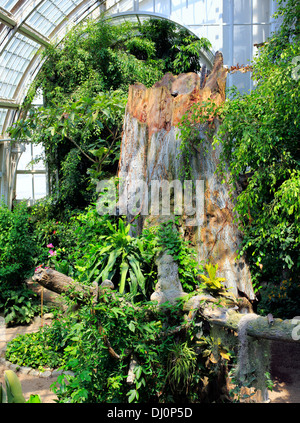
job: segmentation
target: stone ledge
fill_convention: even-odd
[[[20,366],[16,364],[12,363],[8,361],[3,357],[0,357],[0,364],[1,364],[5,365],[8,369],[12,370],[17,373],[26,374],[27,374],[38,377],[45,378],[58,376],[62,374],[67,375],[75,376],[75,373],[71,371],[65,370],[54,369],[48,368],[43,371],[40,371],[36,369],[25,366]]]

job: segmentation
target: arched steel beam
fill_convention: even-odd
[[[9,43],[17,32],[42,45],[46,46],[50,44],[50,40],[37,31],[32,28],[25,23],[26,21],[36,9],[44,0],[39,0],[37,3],[35,0],[36,6],[31,10],[27,7],[21,15],[16,19],[8,12],[1,8],[0,9],[0,21],[10,28],[10,29],[6,34],[4,38],[1,43],[0,52],[0,57],[3,52]]]

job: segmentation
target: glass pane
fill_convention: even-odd
[[[270,12],[270,7],[269,0],[253,0],[253,23],[267,23],[269,22]]]
[[[120,2],[119,9],[119,13],[120,13],[128,11],[132,11],[133,9],[133,1],[131,0],[122,0],[124,1]]]
[[[269,36],[269,25],[253,25],[253,44],[258,44],[266,41],[266,40]]]
[[[27,145],[29,144],[25,145],[26,150],[21,155],[18,165],[18,170],[29,170],[31,169],[31,165],[30,167],[27,167],[28,163],[32,160],[31,147],[30,143],[29,145]]]
[[[4,0],[4,4],[0,6],[2,6],[5,9],[9,11],[11,10],[18,1],[19,0],[6,0],[6,1]]]
[[[238,63],[241,67],[241,65],[245,65],[250,62],[251,58],[251,48],[250,44],[251,36],[251,30],[252,30],[251,26],[246,26],[234,25],[234,45],[233,64],[235,65]]]
[[[7,110],[5,109],[0,109],[0,134],[2,133],[4,122],[7,114]]]
[[[173,8],[173,2],[172,5],[172,13],[177,14],[174,16],[178,16],[185,25],[197,25],[201,24],[206,23],[206,9],[205,0],[197,0],[188,2],[188,7],[186,7],[186,0],[176,0],[176,3]]]
[[[222,5],[222,15],[223,23],[232,23],[232,5],[230,0],[223,0]]]
[[[31,199],[33,198],[32,193],[32,175],[29,175],[17,174],[16,191],[16,199]]]
[[[241,93],[249,91],[251,88],[251,77],[250,72],[243,74],[239,72],[236,73],[231,75],[231,85],[232,85],[236,86]]]
[[[139,3],[139,11],[142,11],[153,12],[153,0],[140,0]]]
[[[222,9],[221,2],[217,1],[209,1],[207,0],[206,3],[206,17],[207,23],[219,23],[222,18]]]
[[[224,63],[224,64],[232,67],[233,63],[231,63],[232,59],[231,55],[232,49],[232,45],[231,34],[232,26],[226,25],[225,24],[222,28],[222,48],[220,48],[221,51],[223,55]]]
[[[258,44],[266,41],[266,40],[269,36],[269,25],[253,25],[253,44]],[[254,57],[256,55],[258,50],[257,47],[253,47],[254,51],[253,53]]]
[[[0,89],[0,96],[8,99],[12,98],[19,82],[22,76],[20,69],[24,69],[28,64],[39,47],[39,45],[20,34],[15,34],[14,38],[10,42],[7,46],[0,59],[0,79],[2,83]]]
[[[33,13],[29,19],[28,23],[35,29],[43,34],[43,35],[48,36],[63,19],[79,4],[80,4],[81,0],[67,0],[63,2],[59,2],[50,0],[47,0]]]
[[[42,158],[42,160],[39,160],[39,162],[33,165],[33,169],[36,170],[43,170],[45,169],[44,156],[44,149],[42,145],[34,145],[33,148],[33,159],[38,159]]]
[[[161,0],[155,0],[155,12],[158,13],[165,15],[169,15],[170,13],[170,3],[169,1]]]
[[[234,0],[234,23],[239,24],[251,23],[251,0]]]
[[[207,29],[207,34],[206,36],[207,38],[211,43],[215,51],[221,50],[223,46],[222,41],[222,27],[220,26],[208,26]]]
[[[34,175],[34,194],[35,200],[42,198],[46,196],[46,175],[44,174],[38,174]]]

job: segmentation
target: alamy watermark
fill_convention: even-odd
[[[169,180],[151,180],[149,184],[145,181],[141,179],[133,180],[129,180],[125,177],[124,179],[120,178],[117,187],[114,179],[103,180],[98,182],[97,187],[97,191],[99,195],[97,203],[97,210],[100,215],[108,214],[111,215],[136,216],[163,216],[178,215],[185,216],[187,226],[198,226],[203,224],[204,210],[204,180],[186,180],[182,182],[179,180],[167,181]]]

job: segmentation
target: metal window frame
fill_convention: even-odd
[[[34,204],[37,200],[35,194],[35,175],[45,175],[46,185],[45,196],[49,195],[48,194],[47,174],[47,170],[46,165],[44,169],[33,169],[33,165],[32,164],[30,169],[18,169],[18,166],[16,170],[15,184],[14,189],[16,195],[17,179],[19,174],[20,175],[30,175],[31,177],[31,188],[32,198],[16,198],[17,201],[27,200],[30,201],[30,204]],[[33,144],[27,143],[30,147],[30,154],[31,160],[29,161],[32,161],[34,157],[33,150]]]

